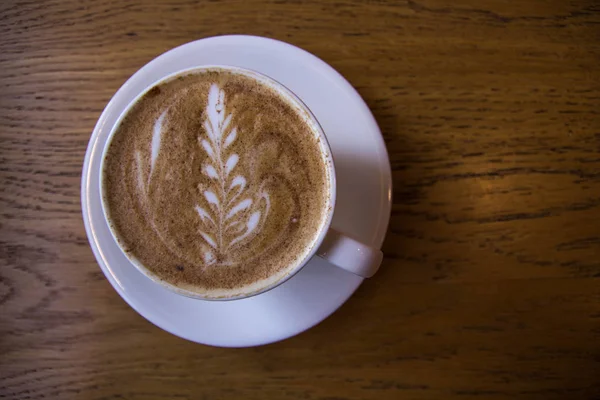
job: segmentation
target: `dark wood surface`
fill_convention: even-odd
[[[307,1],[252,1],[143,3],[119,1],[9,1],[0,2],[0,398],[15,399],[421,399],[600,399],[600,4],[596,1],[525,0]],[[80,174],[87,141],[104,106],[122,83],[142,65],[170,48],[195,39],[226,33],[258,34],[287,41],[316,54],[342,73],[362,94],[383,130],[393,166],[394,202],[383,266],[338,312],[318,326],[294,338],[268,346],[249,349],[218,349],[186,342],[151,325],[127,306],[104,278],[88,246],[80,210]]]

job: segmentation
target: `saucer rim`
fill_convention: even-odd
[[[83,167],[81,192],[82,210],[85,228],[94,255],[104,274],[120,296],[139,314],[153,324],[174,335],[195,342],[218,347],[246,347],[263,345],[280,341],[297,335],[315,326],[327,318],[344,304],[364,280],[359,279],[353,287],[348,287],[347,293],[340,297],[338,303],[331,312],[325,314],[316,322],[304,327],[294,333],[268,339],[264,341],[256,341],[245,342],[241,340],[236,344],[209,343],[198,340],[186,332],[175,332],[172,327],[157,321],[158,318],[151,319],[152,313],[144,311],[142,306],[133,303],[124,287],[120,283],[103,256],[100,241],[92,227],[92,217],[88,201],[91,170],[90,165],[91,158],[98,144],[98,137],[109,113],[118,112],[113,104],[120,93],[129,90],[132,81],[138,74],[142,74],[163,58],[176,57],[177,53],[186,51],[194,46],[197,42],[222,40],[261,41],[265,42],[269,45],[283,46],[300,53],[304,57],[309,57],[311,62],[319,64],[319,68],[336,78],[336,83],[345,86],[345,91],[351,93],[355,100],[358,100],[370,129],[379,135],[374,135],[376,150],[381,159],[379,167],[380,187],[383,193],[387,192],[387,196],[382,196],[381,203],[378,207],[380,218],[374,230],[373,247],[381,248],[386,233],[391,214],[392,177],[388,154],[381,132],[372,113],[360,95],[342,75],[322,60],[310,53],[291,44],[273,39],[255,36],[243,35],[226,35],[205,38],[183,44],[172,49],[156,57],[134,73],[117,91],[106,105],[95,126],[87,147]],[[266,74],[259,69],[259,73]],[[198,67],[205,65],[199,63]]]

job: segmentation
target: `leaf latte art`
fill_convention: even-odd
[[[147,91],[132,107],[116,129],[105,155],[103,189],[105,205],[112,229],[123,249],[155,278],[194,293],[225,296],[283,277],[308,254],[321,230],[330,206],[328,162],[317,131],[303,111],[282,94],[254,77],[228,70],[207,69],[172,78]]]
[[[198,141],[209,157],[207,162],[202,168],[204,173],[211,179],[213,184],[207,189],[200,188],[205,198],[210,205],[211,212],[197,205],[196,209],[205,226],[200,232],[202,237],[212,249],[205,252],[205,260],[207,264],[214,264],[227,257],[227,252],[230,247],[243,240],[256,232],[262,219],[266,218],[269,210],[269,194],[261,187],[256,198],[245,197],[247,181],[245,177],[240,175],[232,176],[239,159],[238,154],[226,152],[228,148],[237,138],[237,129],[231,126],[232,114],[226,115],[224,93],[216,84],[212,84],[209,91],[207,111],[207,118],[204,123],[206,138]],[[264,200],[265,206],[262,213],[254,207],[260,200]],[[246,214],[246,218],[237,218],[247,209],[253,210]],[[231,238],[226,237],[228,232],[232,233]]]

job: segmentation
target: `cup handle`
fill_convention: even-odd
[[[366,245],[355,240],[333,229],[329,229],[323,241],[316,254],[327,261],[336,266],[362,277],[367,278],[372,277],[378,270],[383,258],[383,253],[379,250]]]

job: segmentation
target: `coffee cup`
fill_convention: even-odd
[[[101,170],[101,194],[103,211],[113,237],[130,262],[144,275],[160,285],[181,295],[206,300],[236,300],[259,294],[278,286],[297,273],[314,257],[321,257],[331,264],[362,277],[371,277],[378,269],[382,259],[381,251],[359,242],[332,228],[331,223],[335,209],[336,195],[335,165],[325,133],[313,113],[292,91],[271,78],[257,72],[232,66],[204,66],[176,72],[152,84],[131,102],[122,113],[112,129],[103,152]],[[318,213],[305,206],[301,215],[316,215],[314,227],[301,237],[309,238],[301,247],[294,247],[294,238],[290,237],[287,244],[290,251],[277,256],[286,264],[268,271],[256,259],[275,265],[278,259],[269,259],[267,254],[257,258],[251,240],[262,244],[260,224],[266,227],[269,209],[275,221],[271,222],[270,235],[277,233],[277,196],[256,183],[253,197],[242,199],[241,193],[248,187],[252,170],[246,166],[248,174],[235,175],[233,170],[241,164],[239,153],[226,153],[227,148],[242,140],[240,132],[252,130],[256,126],[271,126],[252,121],[253,113],[248,113],[251,123],[237,131],[232,125],[237,121],[228,110],[238,97],[244,97],[244,88],[263,90],[274,109],[292,110],[288,118],[295,118],[292,126],[276,113],[284,127],[302,127],[314,140],[314,147],[320,158],[314,164],[321,167],[323,201],[319,202]],[[198,193],[204,205],[195,205],[198,222],[214,229],[197,229],[198,236],[191,238],[202,262],[203,275],[219,274],[210,287],[190,283],[177,276],[195,268],[194,260],[174,263],[172,269],[151,268],[149,259],[169,260],[169,250],[179,257],[178,249],[182,247],[180,231],[172,232],[168,220],[169,205],[161,205],[157,200],[147,201],[151,206],[136,212],[137,202],[121,200],[132,190],[145,199],[157,193],[156,197],[164,201],[172,187],[164,182],[183,182],[186,174],[179,172],[174,173],[169,161],[169,146],[159,144],[166,142],[164,130],[174,135],[173,121],[166,129],[163,125],[169,118],[177,122],[177,117],[187,124],[176,126],[201,126],[198,136],[198,147],[193,153],[204,155],[206,161],[192,171],[202,170],[202,178],[215,187],[198,185]],[[144,106],[154,114],[155,104],[147,101],[171,89],[175,85],[174,93],[183,94],[183,103],[172,102],[149,124],[145,122]],[[149,138],[139,148],[151,148],[142,156],[135,146],[119,153],[118,146],[128,146],[127,140],[122,140],[127,127],[153,127],[144,133]],[[196,92],[204,93],[197,103],[206,105],[203,113],[204,123],[187,123],[188,106],[184,96],[194,96]],[[222,288],[217,285],[239,268],[251,269],[252,262],[263,269],[254,281],[247,279],[251,272],[244,275],[244,284],[232,285],[233,277]],[[228,242],[218,235],[224,228],[223,219],[230,215],[242,227],[239,235],[233,235]],[[129,220],[122,215],[129,213],[139,213],[129,219],[135,222],[154,218],[161,222],[147,225],[153,229],[127,232]],[[164,245],[165,250],[157,251],[157,255],[143,259],[135,241],[146,241],[141,247],[147,252]],[[115,177],[116,171],[127,170],[122,165],[133,165],[130,172],[121,172],[132,181],[128,187]],[[286,216],[290,226],[303,223],[283,205],[280,214]],[[272,178],[270,184],[274,191],[286,186]],[[245,265],[244,254],[251,254],[254,258]],[[271,148],[267,148],[262,158],[269,158]],[[179,145],[177,152],[187,151],[185,145]],[[248,150],[257,146],[253,142],[245,145]],[[292,177],[294,168],[283,168]],[[215,82],[221,80],[221,87],[216,83],[205,84],[214,78]],[[137,140],[135,133],[130,133],[131,141]],[[187,93],[195,87],[206,89]],[[302,144],[292,144],[295,149],[302,148]],[[156,246],[148,242],[148,238],[156,241]],[[190,191],[182,189],[183,198]],[[144,235],[153,230],[157,235]],[[240,258],[232,261],[232,254]],[[241,87],[241,92],[230,89]],[[135,160],[128,164],[124,160]],[[148,162],[139,161],[145,157]]]

